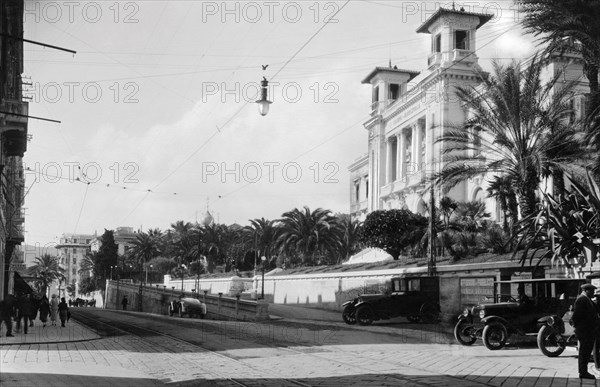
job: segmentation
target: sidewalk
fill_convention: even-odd
[[[61,327],[59,320],[56,326],[53,326],[48,322],[44,328],[41,321],[35,319],[33,327],[28,327],[28,333],[25,334],[22,326],[20,332],[16,333],[16,323],[13,322],[13,337],[6,337],[6,328],[3,323],[0,333],[0,346],[10,345],[33,344],[48,344],[72,342],[87,341],[101,338],[96,333],[84,326],[71,319],[66,325],[66,327]]]

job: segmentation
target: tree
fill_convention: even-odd
[[[360,251],[362,245],[360,241],[360,237],[362,228],[362,224],[357,220],[352,220],[351,216],[347,214],[341,214],[336,216],[341,232],[341,243],[338,249],[336,264],[348,259],[353,255]]]
[[[263,255],[267,258],[267,262],[272,262],[273,257],[277,251],[276,247],[278,238],[280,234],[280,229],[277,225],[277,221],[273,220],[268,220],[264,218],[250,220],[250,225],[243,228],[244,239],[247,245],[252,247],[252,251],[256,262],[259,262]]]
[[[435,178],[437,184],[442,184],[447,189],[469,178],[496,172],[511,179],[516,191],[522,216],[526,217],[536,210],[536,192],[544,171],[568,169],[580,161],[582,150],[576,136],[575,128],[567,125],[566,118],[571,110],[567,101],[573,88],[573,83],[561,83],[559,74],[543,85],[540,77],[545,64],[535,56],[525,69],[519,62],[513,62],[506,67],[494,61],[494,76],[479,75],[484,87],[483,92],[477,87],[457,87],[456,93],[459,99],[472,114],[462,127],[449,129],[436,141],[444,144],[444,168]]]
[[[58,258],[44,253],[41,257],[35,257],[34,265],[28,268],[28,274],[32,276],[36,277],[35,283],[38,291],[42,294],[47,294],[47,290],[49,285],[64,278],[64,269],[60,267]]]
[[[161,252],[159,248],[160,242],[160,237],[155,234],[142,232],[138,232],[126,254],[133,260],[135,266],[139,268],[141,274],[141,267],[151,259],[158,256]]]
[[[110,267],[118,264],[118,247],[114,239],[114,231],[105,229],[103,234],[100,239],[101,244],[98,252],[95,257],[96,261],[96,270],[95,274],[98,276],[102,276],[105,280],[106,273],[110,273]]]
[[[600,153],[600,88],[599,84],[600,68],[600,19],[600,1],[596,0],[518,0],[517,2],[524,15],[522,23],[527,31],[539,37],[542,43],[547,43],[546,53],[554,53],[575,52],[581,54],[584,64],[584,72],[588,82],[590,94],[586,109],[587,126],[589,135],[595,142],[596,151]]]
[[[419,242],[427,230],[428,223],[428,219],[422,216],[405,209],[394,209],[390,210],[378,210],[369,214],[363,223],[361,240],[366,246],[380,248],[392,256],[394,260],[398,260],[403,249],[414,245]]]
[[[303,210],[296,209],[287,212],[283,214],[280,220],[280,233],[276,244],[280,252],[293,259],[297,259],[304,264],[311,265],[318,264],[321,259],[326,255],[335,255],[341,243],[341,230],[336,219],[329,210],[318,208],[312,212],[306,205]]]
[[[487,191],[488,197],[496,199],[496,202],[499,204],[500,208],[503,212],[503,230],[507,232],[509,231],[509,226],[508,219],[511,218],[511,225],[515,225],[518,220],[518,206],[513,184],[510,176],[494,176],[488,186]]]

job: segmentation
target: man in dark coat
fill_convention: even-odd
[[[26,334],[28,333],[29,321],[31,319],[34,312],[34,306],[30,294],[24,294],[18,299],[17,306],[18,310],[17,321],[17,332],[20,331],[21,322],[23,319],[23,333]]]
[[[6,337],[13,337],[12,332],[12,320],[14,316],[15,312],[15,298],[11,295],[6,295],[5,299],[0,302],[0,325],[3,320],[7,329]]]
[[[588,369],[588,365],[596,338],[598,335],[599,321],[598,312],[596,306],[592,300],[596,287],[590,284],[585,284],[581,286],[582,292],[578,297],[575,302],[574,310],[572,320],[575,329],[575,333],[579,342],[578,369],[580,379],[595,379],[595,376],[589,373]]]
[[[126,310],[127,309],[128,301],[127,296],[126,294],[123,298],[121,304],[122,302],[122,310]]]

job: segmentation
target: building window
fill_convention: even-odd
[[[365,177],[365,194],[367,195],[365,195],[368,200],[369,188],[369,182],[368,177]]]
[[[441,52],[441,34],[436,34],[432,39],[432,52],[437,53],[437,52]]]
[[[86,239],[86,244],[90,244],[91,243],[91,239]]]
[[[398,84],[390,84],[389,87],[389,99],[394,100],[398,99],[400,89]]]
[[[74,257],[73,260],[73,264],[75,265],[77,261],[77,258]]]
[[[72,254],[76,254],[77,252],[77,248],[73,248],[72,252],[74,253]]]
[[[465,50],[469,50],[469,48],[468,31],[459,30],[455,31],[455,48],[458,49]]]
[[[374,103],[379,101],[379,87],[377,86],[373,88],[372,102]]]
[[[76,268],[73,268],[72,270],[72,274],[75,275],[76,275]]]
[[[78,242],[77,238],[74,238],[73,241],[73,243],[78,243]]]
[[[354,184],[355,194],[355,201],[357,204],[360,200],[360,183],[357,179]]]

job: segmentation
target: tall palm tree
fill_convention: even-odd
[[[334,255],[341,243],[341,230],[334,217],[329,210],[318,208],[312,212],[306,205],[303,210],[296,209],[287,212],[283,214],[280,220],[281,230],[277,243],[280,250],[288,256],[297,257],[305,264],[315,264],[315,258],[320,255],[325,254],[329,254]]]
[[[59,281],[65,277],[63,268],[59,264],[59,258],[48,254],[44,254],[40,257],[36,257],[34,265],[28,268],[28,274],[36,277],[36,285],[40,293],[46,294],[49,286],[51,284],[55,281]]]
[[[254,219],[250,220],[250,225],[243,228],[244,237],[247,243],[252,247],[257,259],[260,259],[260,256],[265,256],[270,263],[276,252],[276,244],[280,231],[275,220],[268,220],[264,218]]]
[[[594,140],[596,151],[600,152],[600,42],[600,1],[594,0],[516,0],[523,14],[522,23],[527,31],[539,37],[542,42],[548,44],[546,51],[550,53],[567,51],[580,53],[584,63],[584,72],[587,79],[590,93],[589,102],[586,107],[587,125],[590,137]]]
[[[503,213],[503,227],[504,231],[509,231],[509,224],[508,220],[510,216],[512,226],[518,221],[517,199],[516,199],[514,187],[512,181],[509,176],[494,176],[489,184],[487,191],[488,197],[496,199],[496,201],[499,205]]]
[[[436,176],[436,182],[449,188],[468,178],[495,172],[509,177],[514,184],[522,216],[528,216],[536,210],[536,194],[543,172],[550,170],[562,170],[576,162],[580,148],[574,127],[568,126],[565,119],[571,110],[567,101],[573,88],[573,83],[560,82],[560,73],[542,85],[541,74],[545,64],[534,56],[525,68],[517,61],[505,66],[494,61],[494,75],[488,77],[481,75],[480,79],[484,87],[483,91],[475,87],[458,87],[456,92],[459,99],[472,114],[462,127],[447,130],[437,141],[443,143],[445,168]]]
[[[151,259],[158,256],[161,252],[159,247],[160,245],[160,239],[157,235],[143,232],[139,232],[131,243],[127,253],[128,258],[133,260],[135,264],[140,270],[140,276],[141,274],[141,267]]]
[[[359,251],[362,245],[360,242],[360,234],[362,226],[361,222],[357,220],[352,220],[351,216],[347,214],[342,214],[337,216],[337,220],[341,231],[341,242],[338,251],[337,263],[348,259]]]

